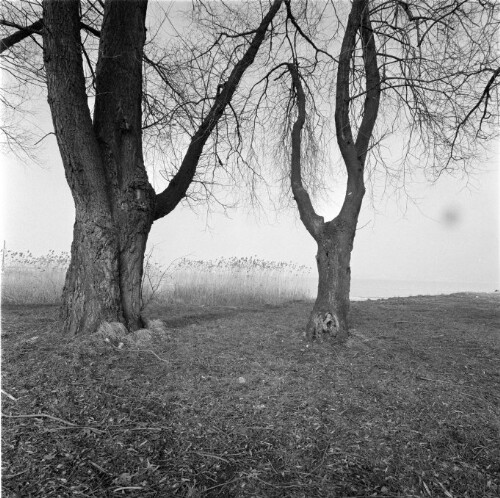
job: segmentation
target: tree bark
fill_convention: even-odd
[[[95,331],[103,320],[111,322],[125,322],[121,300],[119,281],[119,249],[113,225],[109,223],[105,226],[96,221],[99,215],[105,219],[109,217],[109,213],[98,213],[92,208],[89,213],[84,213],[81,208],[77,208],[77,219],[74,226],[70,265],[66,275],[66,279],[63,294],[62,317],[64,321],[64,331],[72,335],[88,331]]]
[[[356,225],[339,223],[337,219],[324,224],[321,236],[317,239],[318,249],[316,258],[318,271],[318,288],[317,297],[306,328],[306,339],[320,341],[334,339],[341,342],[347,339],[349,330],[348,319],[350,304],[349,298],[351,277],[350,262]]]
[[[97,96],[93,123],[88,108],[81,54],[79,2],[75,0],[45,0],[44,5],[44,56],[47,73],[48,97],[59,147],[74,201],[76,214],[70,263],[63,292],[62,314],[65,332],[72,334],[95,331],[102,321],[122,322],[131,331],[142,327],[141,310],[141,285],[144,255],[148,234],[153,221],[155,202],[153,189],[148,182],[142,156],[141,106],[142,72],[141,60],[145,34],[146,1],[133,0],[125,2],[111,0],[106,3],[96,80]]]
[[[140,314],[142,301],[141,290],[144,256],[148,235],[154,219],[155,201],[155,192],[149,183],[142,152],[142,57],[146,34],[145,23],[147,0],[108,0],[105,4],[104,16],[100,39],[98,64],[96,70],[96,100],[94,114],[94,132],[97,138],[106,173],[113,217],[119,248],[118,258],[119,266],[118,278],[125,326],[132,331],[145,326]]]
[[[308,340],[334,339],[339,342],[345,341],[349,334],[350,281],[351,282],[350,261],[358,218],[365,192],[363,173],[369,143],[378,112],[380,92],[380,78],[377,65],[375,44],[368,14],[368,0],[354,0],[352,6],[343,40],[337,77],[335,123],[338,143],[348,175],[346,191],[342,207],[337,217],[327,223],[315,211],[309,195],[303,185],[301,167],[301,133],[306,117],[305,96],[298,67],[292,63],[288,66],[296,96],[298,113],[292,132],[291,186],[301,219],[305,226],[317,243],[318,291],[316,300],[306,327],[305,335]],[[354,140],[349,117],[350,89],[350,66],[356,44],[356,38],[358,31],[361,36],[366,79],[366,94],[363,115],[356,140]]]

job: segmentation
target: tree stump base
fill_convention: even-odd
[[[337,334],[340,328],[338,317],[333,313],[329,311],[325,312],[313,312],[307,329],[306,336],[309,340],[314,340],[318,342],[322,342],[326,340],[333,339]]]

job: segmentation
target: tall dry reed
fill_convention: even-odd
[[[144,306],[152,302],[161,303],[182,303],[198,305],[237,305],[253,303],[279,304],[286,301],[311,298],[315,281],[310,268],[290,262],[267,261],[256,257],[233,257],[207,261],[184,258],[176,261],[165,267],[154,260],[151,253],[146,256],[143,283]],[[30,252],[17,252],[6,250],[4,256],[4,267],[2,271],[2,303],[19,304],[60,304],[64,280],[70,257],[67,252],[57,253],[53,251],[41,256],[35,256]]]
[[[34,256],[30,251],[18,252],[6,250],[2,257],[3,265],[1,277],[2,303],[15,304],[56,304],[60,302],[66,271],[69,264],[70,256],[65,252],[57,253],[53,250],[42,256]]]

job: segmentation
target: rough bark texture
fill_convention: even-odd
[[[140,315],[143,262],[145,247],[154,214],[154,192],[148,182],[142,158],[141,109],[142,70],[141,57],[145,36],[146,1],[108,1],[106,5],[96,78],[97,96],[93,124],[87,104],[81,56],[79,2],[75,0],[46,0],[44,4],[44,57],[47,74],[48,94],[55,130],[68,182],[74,198],[76,217],[70,264],[63,293],[63,314],[65,331],[72,334],[94,331],[103,320],[123,322],[130,331],[143,327]]]
[[[297,98],[298,116],[292,130],[291,184],[302,222],[318,244],[317,261],[319,282],[317,298],[307,325],[305,335],[308,340],[335,339],[340,342],[347,340],[349,331],[348,318],[350,302],[349,298],[351,277],[350,262],[357,222],[365,190],[363,175],[367,151],[378,111],[380,91],[380,79],[377,65],[375,44],[371,29],[368,11],[368,0],[354,0],[343,39],[337,77],[335,122],[337,134],[337,140],[348,174],[347,186],[344,202],[338,216],[329,222],[325,222],[315,211],[309,196],[303,185],[301,173],[301,131],[306,118],[305,97],[298,68],[293,65],[288,65]],[[357,139],[354,140],[349,118],[350,86],[350,66],[356,43],[356,34],[361,33],[366,80],[366,93],[363,118],[359,126]]]
[[[148,180],[142,153],[142,122],[141,107],[142,85],[142,57],[145,35],[146,0],[106,1],[99,48],[100,54],[96,70],[96,100],[94,116],[94,128],[107,176],[113,217],[115,224],[119,246],[119,281],[125,324],[129,330],[136,330],[145,326],[140,316],[143,263],[147,239],[154,218],[155,194]]]
[[[348,337],[348,316],[350,303],[349,299],[351,275],[350,264],[355,228],[343,225],[337,219],[324,224],[322,236],[317,240],[318,248],[316,259],[318,271],[318,290],[317,297],[306,328],[306,337],[310,340],[316,340],[320,341],[334,339],[342,341]]]

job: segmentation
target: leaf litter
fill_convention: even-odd
[[[156,330],[140,344],[116,337],[106,343],[105,337],[62,338],[55,306],[4,306],[2,312],[3,496],[70,496],[202,496],[331,497],[366,496],[495,497],[500,495],[500,402],[498,294],[458,294],[449,296],[424,296],[353,303],[351,317],[353,332],[347,347],[303,343],[302,332],[312,303],[292,302],[279,306],[213,307],[209,310],[194,306],[152,306],[147,313],[156,319]]]

